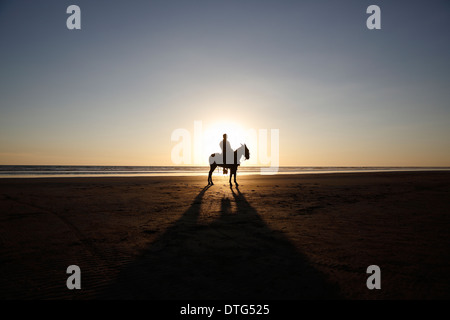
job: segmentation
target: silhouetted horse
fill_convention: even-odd
[[[212,173],[218,165],[219,166],[225,168],[230,169],[230,177],[229,181],[230,185],[232,184],[231,179],[234,174],[234,181],[237,186],[238,184],[236,181],[236,175],[237,169],[240,164],[240,162],[243,155],[247,161],[250,157],[250,153],[249,150],[245,144],[241,144],[239,148],[234,151],[234,156],[233,163],[229,164],[223,164],[223,153],[214,153],[209,157],[210,169],[208,177],[208,185],[213,185],[212,177]]]

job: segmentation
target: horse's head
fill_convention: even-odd
[[[244,145],[245,149],[244,154],[246,160],[248,160],[250,157],[250,153],[248,148],[247,147],[245,143]]]

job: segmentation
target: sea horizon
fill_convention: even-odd
[[[193,176],[206,175],[209,170],[209,166],[130,166],[98,165],[0,165],[0,178],[18,178],[67,177],[131,177],[141,176],[143,177],[150,176]],[[419,171],[450,171],[450,167],[440,166],[281,166],[277,168],[272,168],[271,174],[309,174],[332,173],[382,172]],[[257,166],[244,166],[239,166],[238,175],[267,174],[267,172],[261,172],[271,167]],[[215,175],[223,175],[222,170],[218,167],[214,172]]]

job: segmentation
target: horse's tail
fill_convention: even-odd
[[[214,153],[210,155],[209,160],[209,164],[211,165],[215,162],[216,158]]]

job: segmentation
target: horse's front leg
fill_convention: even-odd
[[[238,186],[238,184],[236,180],[237,171],[237,167],[234,171],[234,181],[236,186]]]

